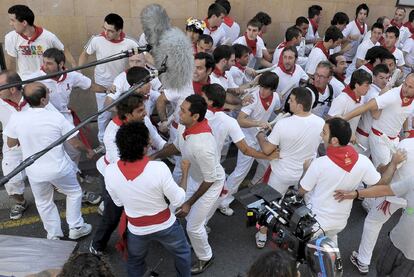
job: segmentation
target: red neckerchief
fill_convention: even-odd
[[[389,50],[392,55],[396,49],[396,47],[394,46],[390,49],[387,48],[387,50]]]
[[[323,88],[319,88],[315,86],[315,87],[319,93],[323,95],[325,93],[326,89],[326,87],[322,89]]]
[[[193,89],[195,93],[195,94],[200,95],[202,95],[202,88],[205,84],[206,85],[210,84],[210,79],[208,76],[208,79],[206,83],[197,82],[193,81]]]
[[[405,138],[414,138],[414,130],[406,131],[410,134]]]
[[[345,83],[344,82],[346,78],[346,75],[344,74],[340,75],[336,74],[334,74],[335,78],[341,82],[341,83]]]
[[[390,25],[396,26],[399,30],[403,25],[403,23],[402,22],[398,24],[396,23],[394,19],[392,19],[390,23],[392,24]]]
[[[365,23],[362,24],[362,27],[359,22],[355,19],[355,24],[360,32],[360,33],[362,36],[365,32]]]
[[[412,34],[414,34],[414,28],[411,23],[412,22],[407,21],[409,22],[404,23],[403,26],[407,27]]]
[[[192,126],[188,128],[186,128],[182,135],[185,140],[187,136],[196,134],[207,133],[211,133],[212,131],[208,123],[208,121],[205,117],[201,122],[198,122]]]
[[[138,160],[134,162],[128,162],[120,160],[117,163],[118,167],[127,180],[133,180],[137,178],[144,170],[149,161],[149,157],[145,156],[140,160]]]
[[[125,122],[118,117],[120,116],[116,116],[111,120],[118,126],[122,126],[124,123]]]
[[[219,108],[215,107],[210,107],[209,105],[208,110],[209,110],[214,113],[224,111],[224,108],[223,107]]]
[[[35,31],[32,37],[28,37],[23,34],[18,34],[29,42],[27,43],[29,44],[35,41],[43,32],[43,28],[41,27],[35,26],[34,24],[34,30],[35,28],[34,32]]]
[[[355,149],[351,146],[347,145],[348,146],[342,146],[336,147],[332,146],[328,146],[327,149],[326,153],[328,158],[338,166],[348,172],[350,172],[358,160],[359,156]]]
[[[286,41],[285,41],[281,43],[277,46],[277,49],[283,49],[287,46],[288,42]]]
[[[413,103],[414,97],[409,97],[403,96],[403,93],[401,88],[400,93],[400,97],[402,101],[402,107],[408,106],[411,105],[412,101]]]
[[[374,65],[370,63],[366,63],[365,66],[366,67],[370,70],[373,71],[374,66],[372,66]]]
[[[14,102],[14,101],[7,99],[1,99],[5,102],[8,103],[8,104],[16,109],[16,111],[21,111],[23,107],[27,104],[26,100],[24,100],[19,103]]]
[[[254,56],[256,55],[257,45],[257,37],[255,40],[251,40],[247,37],[247,33],[244,34],[244,35],[246,42],[247,46],[252,50],[253,57]]]
[[[283,72],[286,74],[291,75],[289,76],[293,76],[294,73],[296,68],[296,65],[294,65],[290,71],[287,71],[285,67],[281,58],[279,58],[278,66],[281,70]]]
[[[325,55],[328,60],[329,58],[329,50],[326,49],[322,41],[320,41],[316,43],[315,46],[317,48],[321,49],[322,51]]]
[[[218,26],[212,27],[210,26],[207,17],[204,21],[208,30],[211,32],[213,32],[217,30],[218,28]]]
[[[385,42],[385,40],[383,36],[381,36],[378,41],[381,46],[383,46],[383,45]]]
[[[62,75],[56,76],[52,78],[49,78],[57,82],[58,83],[60,83],[64,81],[67,77],[67,73],[65,73]],[[43,66],[42,65],[40,69],[46,74],[47,74],[44,70]],[[64,67],[62,67],[62,70],[66,70],[66,68]]]
[[[226,79],[228,78],[225,76],[225,72],[223,70],[223,72],[219,69],[216,67],[215,68],[213,71],[213,73],[217,75],[218,77],[222,77]]]
[[[312,27],[314,34],[315,35],[318,29],[318,23],[315,23],[317,22],[313,19],[309,19],[309,21],[312,26]]]
[[[125,37],[125,33],[123,32],[120,33],[120,38],[118,39],[109,40],[110,42],[115,43],[119,43],[123,41]],[[105,34],[105,32],[101,32],[100,35],[106,38],[107,38]]]
[[[344,94],[345,93],[353,100],[357,103],[360,103],[361,99],[361,97],[358,98],[356,95],[356,93],[351,89],[349,85],[347,86],[343,89]]]
[[[223,24],[224,22],[227,26],[232,27],[233,23],[234,25],[234,20],[230,17],[229,16],[225,16],[223,20]]]
[[[236,67],[238,68],[244,73],[246,69],[246,66],[242,66],[240,63],[236,61],[235,64]]]
[[[266,111],[267,111],[272,103],[273,99],[273,93],[268,96],[269,97],[263,98],[261,97],[259,93],[259,97],[263,106]]]

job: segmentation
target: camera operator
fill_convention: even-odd
[[[300,273],[297,269],[296,265],[296,261],[293,257],[288,251],[276,248],[276,250],[265,253],[258,258],[251,266],[248,272],[247,277],[299,277]]]
[[[396,169],[397,165],[405,159],[405,153],[401,151],[397,151],[394,155],[390,163],[386,166],[382,176],[376,170],[373,164],[367,157],[357,153],[355,149],[348,144],[350,140],[352,132],[349,123],[340,118],[331,118],[326,121],[321,135],[325,145],[327,155],[318,158],[311,163],[300,183],[299,194],[304,195],[309,192],[306,203],[311,204],[312,211],[316,216],[316,220],[319,222],[321,229],[314,234],[315,237],[323,233],[332,240],[337,243],[337,234],[345,228],[352,206],[352,201],[337,202],[334,198],[334,191],[339,189],[344,190],[355,190],[361,182],[370,185],[378,184],[383,185],[389,183]]]

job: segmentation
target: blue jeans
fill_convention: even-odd
[[[174,255],[176,272],[177,272],[177,276],[184,277],[191,277],[191,251],[182,227],[177,220],[172,226],[164,230],[154,233],[140,236],[135,235],[128,231],[127,235],[128,251],[127,271],[129,277],[139,277],[145,275],[146,267],[145,258],[148,251],[150,241],[154,240],[160,242],[168,251]]]

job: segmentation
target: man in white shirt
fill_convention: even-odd
[[[400,35],[396,46],[401,50],[403,46],[407,39],[412,35],[409,29],[405,26],[404,22],[403,22],[406,16],[406,9],[403,7],[397,7],[394,14],[394,18],[391,20],[390,24],[398,28],[400,32]]]
[[[296,27],[297,26],[292,26],[287,29],[285,33],[285,41],[284,41],[277,46],[273,55],[272,64],[274,65],[278,65],[281,58],[281,55],[284,48],[290,46],[298,47],[300,44],[302,40],[302,35],[301,30]],[[303,63],[305,66],[307,62],[307,58]]]
[[[315,44],[315,46],[310,53],[308,59],[305,70],[308,75],[312,76],[315,72],[316,67],[318,66],[319,62],[324,61],[328,61],[329,57],[329,50],[341,45],[343,37],[344,37],[342,33],[338,28],[334,26],[330,26],[326,31],[323,41],[320,41]]]
[[[312,113],[324,119],[328,112],[330,106],[334,97],[334,92],[333,88],[329,83],[332,77],[333,73],[333,67],[331,63],[327,61],[322,61],[317,65],[315,73],[313,76],[313,84],[308,86],[315,94],[315,98],[313,102],[312,109]]]
[[[17,86],[8,89],[0,90],[0,120],[3,130],[5,129],[8,124],[12,114],[23,110],[27,110],[29,106],[22,96],[22,86]],[[27,203],[24,197],[24,192],[25,186],[24,182],[25,174],[22,172],[13,177],[5,185],[6,192],[13,201],[10,211],[10,219],[14,220],[21,218],[27,207]],[[22,159],[21,147],[9,148],[7,144],[7,138],[3,131],[2,166],[3,175],[7,175],[21,163]],[[0,74],[0,86],[8,84],[21,82],[21,78],[16,72],[8,71],[2,71]]]
[[[87,61],[89,56],[95,54],[97,60],[105,58],[133,48],[139,46],[136,40],[129,37],[123,32],[123,18],[116,14],[112,13],[105,17],[103,25],[103,31],[101,34],[92,36],[84,47],[84,49],[79,58],[79,65],[84,65]],[[114,80],[118,75],[128,67],[128,59],[121,59],[109,63],[101,64],[96,66],[94,72],[95,83],[96,83],[106,88],[107,90],[111,88]],[[104,133],[106,125],[110,119],[110,112],[103,112],[98,118],[98,140],[102,143]],[[104,107],[105,93],[96,93],[97,109],[100,110]]]
[[[226,35],[226,36],[229,40],[230,43],[232,43],[239,37],[240,31],[240,27],[238,23],[229,15],[231,10],[231,5],[229,1],[227,0],[216,0],[215,3],[219,4],[226,9],[226,14],[223,20],[222,26],[225,31]]]
[[[334,97],[336,97],[342,92],[345,87],[345,80],[346,76],[345,73],[348,66],[345,57],[340,53],[336,53],[331,55],[330,54],[329,60],[333,66],[333,74],[332,78],[329,83],[333,87],[334,93]]]
[[[216,3],[214,3],[209,6],[208,10],[207,17],[204,21],[207,27],[204,30],[204,34],[210,35],[213,39],[213,48],[223,44],[228,44],[227,40],[226,33],[223,27],[221,26],[223,22],[224,18],[227,13],[224,7]]]
[[[29,179],[37,208],[47,234],[47,239],[58,239],[63,236],[59,212],[53,200],[54,186],[66,196],[66,219],[69,226],[69,239],[77,239],[89,234],[92,230],[92,226],[84,222],[81,213],[82,191],[76,177],[75,166],[65,152],[62,145],[58,145],[37,160],[30,166],[26,168],[26,173]],[[32,83],[25,86],[23,93],[25,99],[32,108],[20,113],[14,113],[4,131],[7,138],[8,147],[21,146],[24,159],[42,150],[71,130],[73,126],[58,112],[45,109],[49,101],[48,89],[41,83]],[[86,152],[90,159],[94,154],[93,150],[87,149],[74,135],[67,140],[75,147]]]
[[[309,28],[309,20],[303,16],[301,16],[296,19],[295,23],[295,27],[296,27],[301,31],[302,37],[300,44],[297,46],[298,56],[303,62],[304,63],[300,63],[300,66],[304,69],[305,69],[307,61],[307,54],[311,53],[310,52],[311,48],[308,53],[306,53],[306,38],[305,38]]]
[[[257,75],[254,70],[248,66],[251,49],[245,45],[241,44],[233,44],[233,48],[235,53],[235,65],[231,67],[228,72],[236,85],[241,86],[251,81],[253,76]]]
[[[396,64],[398,68],[402,70],[405,63],[404,56],[402,51],[396,47],[396,44],[400,35],[400,32],[397,27],[393,26],[390,26],[385,32],[385,34],[384,47],[393,54],[396,60]]]
[[[403,51],[404,56],[405,64],[403,67],[403,69],[405,76],[412,72],[414,67],[414,34],[412,35],[410,35],[405,42],[401,50]]]
[[[150,161],[147,155],[150,138],[148,130],[142,122],[135,122],[122,125],[116,134],[116,145],[119,150],[120,159],[117,163],[109,164],[105,171],[105,181],[108,191],[116,206],[125,208],[120,224],[121,239],[128,254],[127,267],[128,276],[144,276],[147,269],[145,260],[151,241],[159,241],[174,257],[177,276],[191,277],[191,251],[183,230],[174,213],[170,212],[170,206],[177,207],[183,204],[185,200],[185,190],[177,185],[174,181],[167,165],[160,161]]]
[[[6,34],[4,41],[6,63],[8,70],[16,70],[23,80],[26,80],[31,73],[39,69],[42,64],[42,55],[45,50],[52,47],[64,50],[66,58],[73,67],[77,65],[69,51],[55,35],[42,27],[34,25],[35,16],[31,9],[24,5],[13,5],[8,11],[10,23],[14,30]]]
[[[368,185],[383,184],[389,183],[399,161],[398,159],[393,159],[386,169],[382,176],[377,171],[369,159],[363,155],[357,153],[353,147],[348,144],[351,137],[351,130],[348,122],[340,118],[331,118],[326,121],[321,135],[325,145],[327,155],[318,158],[312,162],[300,182],[299,194],[304,195],[308,193],[306,202],[311,205],[311,209],[321,229],[315,235],[323,234],[333,240],[337,245],[337,234],[344,229],[351,211],[353,201],[337,202],[334,197],[335,190],[355,190],[361,181]]]
[[[306,55],[310,53],[315,43],[316,44],[320,39],[320,37],[318,31],[319,25],[322,15],[321,16],[322,7],[318,5],[313,5],[308,8],[308,17],[309,23],[305,38],[306,40],[306,51],[305,53]]]
[[[214,258],[211,247],[208,242],[208,237],[205,226],[207,220],[224,186],[225,173],[223,168],[220,163],[220,154],[217,150],[217,145],[205,115],[207,108],[207,104],[203,97],[195,94],[187,97],[181,105],[180,114],[180,125],[178,129],[178,134],[174,143],[166,145],[162,150],[152,155],[152,159],[161,158],[180,153],[181,151],[182,158],[190,161],[190,165],[189,175],[191,178],[188,183],[186,193],[186,200],[177,212],[177,217],[186,217],[187,223],[186,230],[197,258],[196,263],[192,265],[191,273],[194,275],[204,272],[212,263]]]

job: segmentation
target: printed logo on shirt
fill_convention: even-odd
[[[32,56],[36,55],[39,56],[43,55],[43,47],[40,45],[20,45],[19,47],[19,51],[22,55],[27,56]]]

